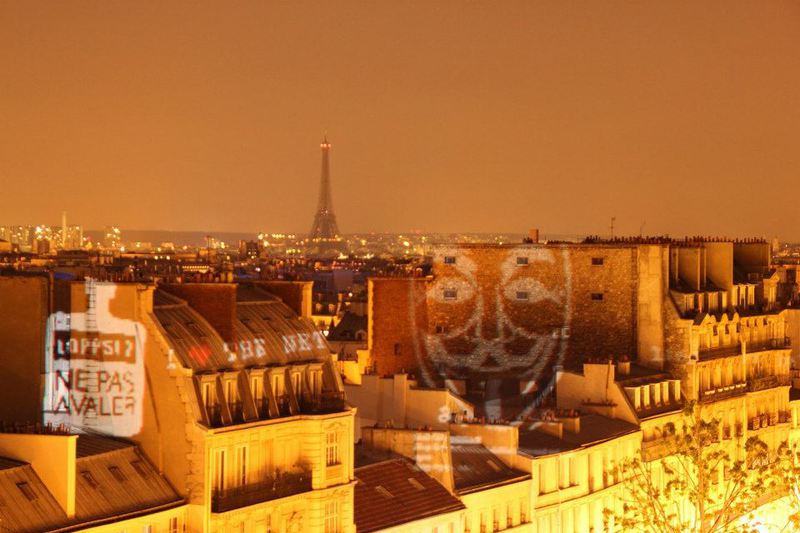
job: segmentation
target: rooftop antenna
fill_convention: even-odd
[[[610,231],[611,237],[613,240],[614,236],[614,229],[616,218],[617,217],[613,216],[611,217],[610,226]]]

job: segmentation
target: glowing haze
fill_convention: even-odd
[[[644,233],[754,235],[800,239],[797,203],[800,176],[800,4],[793,2],[259,2],[30,2],[21,0],[0,2],[0,180],[3,192],[2,223],[58,223],[62,208],[83,226],[189,230],[308,231],[316,205],[320,163],[319,144],[325,131],[332,143],[331,166],[334,205],[341,231],[523,231],[535,225],[550,233],[605,233],[612,215],[620,233]]]

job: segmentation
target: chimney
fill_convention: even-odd
[[[77,435],[24,434],[20,433],[2,433],[0,437],[0,456],[19,461],[29,463],[69,518],[75,518],[76,466],[76,459]]]
[[[531,228],[530,230],[529,228],[528,236],[530,240],[534,243],[538,243],[539,241],[539,229],[537,228]]]
[[[312,314],[312,292],[313,282],[309,281],[287,281],[277,280],[263,281],[259,280],[250,283],[278,297],[291,309],[299,316],[305,318],[310,318]]]
[[[580,433],[580,416],[569,416],[567,417],[562,417],[559,419],[562,425],[564,431],[571,433],[576,434]]]
[[[219,334],[226,343],[236,343],[234,326],[236,318],[236,284],[230,283],[187,283],[183,284],[163,284],[158,287],[184,300],[207,321]]]

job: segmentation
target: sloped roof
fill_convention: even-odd
[[[196,371],[207,371],[242,368],[255,365],[281,365],[293,362],[308,361],[324,361],[329,359],[331,351],[327,342],[311,320],[299,316],[278,298],[255,286],[237,285],[234,331],[237,342],[227,345],[217,331],[196,311],[184,300],[157,288],[154,298],[154,312],[181,364]]]
[[[350,312],[346,312],[342,317],[338,324],[329,332],[328,339],[332,341],[352,341],[356,340],[356,333],[360,331],[366,332],[368,325],[368,321],[367,317]]]
[[[503,484],[530,478],[530,474],[508,467],[500,459],[484,446],[480,444],[468,444],[454,443],[451,437],[451,451],[455,488],[457,493],[467,493],[491,485]]]
[[[6,459],[0,459],[0,520],[3,529],[7,531],[22,532],[30,532],[46,530],[55,528],[67,522],[67,517],[53,496],[47,489],[30,465]]]
[[[76,520],[85,521],[148,509],[181,501],[180,497],[169,484],[138,451],[133,445],[87,456],[76,459]]]
[[[429,517],[461,510],[465,508],[462,502],[452,495],[440,484],[406,459],[397,459],[378,463],[356,469],[355,506],[354,518],[357,530],[361,533],[375,531],[404,524]]]

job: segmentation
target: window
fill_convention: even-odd
[[[444,289],[443,292],[443,298],[446,300],[453,300],[457,299],[457,290],[455,289]]]
[[[595,301],[602,301],[604,297],[604,294],[602,293],[592,293],[591,295],[591,299]]]
[[[529,293],[526,291],[517,291],[516,294],[516,299],[519,300],[528,300],[529,298]]]
[[[528,257],[520,256],[519,255],[516,259],[516,264],[520,266],[528,265],[529,261]]]
[[[142,533],[152,533],[153,530],[152,525],[144,525],[142,528]]]
[[[33,501],[37,499],[37,495],[36,494],[27,482],[20,482],[16,484],[19,489],[23,494],[29,501]]]
[[[226,454],[225,450],[217,450],[214,457],[214,474],[213,479],[214,483],[213,487],[215,491],[220,492],[224,491],[226,487],[225,476],[225,470]]]
[[[126,481],[127,478],[125,476],[117,466],[109,466],[108,469],[109,471],[112,475],[118,482],[122,482]]]
[[[130,464],[143,479],[147,479],[149,476],[148,472],[142,460],[138,458],[137,460],[131,461]]]
[[[408,478],[408,482],[412,485],[411,486],[418,490],[424,490],[424,486],[416,479],[412,478]]]
[[[326,466],[338,465],[340,461],[339,452],[339,443],[338,432],[332,431],[327,433],[326,438]]]
[[[172,533],[178,533],[179,529],[179,525],[178,518],[176,517],[172,517],[171,519],[170,517],[169,528],[169,532]]]
[[[333,501],[325,504],[324,527],[324,533],[339,533],[340,529],[339,506],[338,501]]]
[[[397,356],[401,355],[401,348],[399,343],[395,343],[393,347],[393,352],[395,356]]]
[[[251,381],[251,390],[254,401],[258,404],[261,399],[261,383],[259,377],[253,377]]]
[[[91,472],[87,470],[83,470],[80,474],[83,479],[88,483],[90,487],[94,488],[98,488],[98,484]]]
[[[456,259],[455,256],[444,256],[444,264],[454,264],[456,263]]]
[[[207,412],[211,413],[213,406],[212,384],[209,382],[205,382],[203,385],[203,402],[206,408]]]
[[[377,492],[382,496],[385,498],[390,499],[394,497],[392,493],[387,489],[384,487],[379,485],[375,487],[376,492]]]
[[[435,330],[437,334],[440,334],[445,332],[445,330],[444,326],[438,324],[435,326]]]
[[[591,264],[596,266],[600,266],[604,264],[604,258],[602,257],[593,257],[591,261]]]
[[[248,455],[246,446],[241,446],[236,449],[236,463],[235,467],[236,477],[236,482],[240,488],[247,485],[247,463]]]

